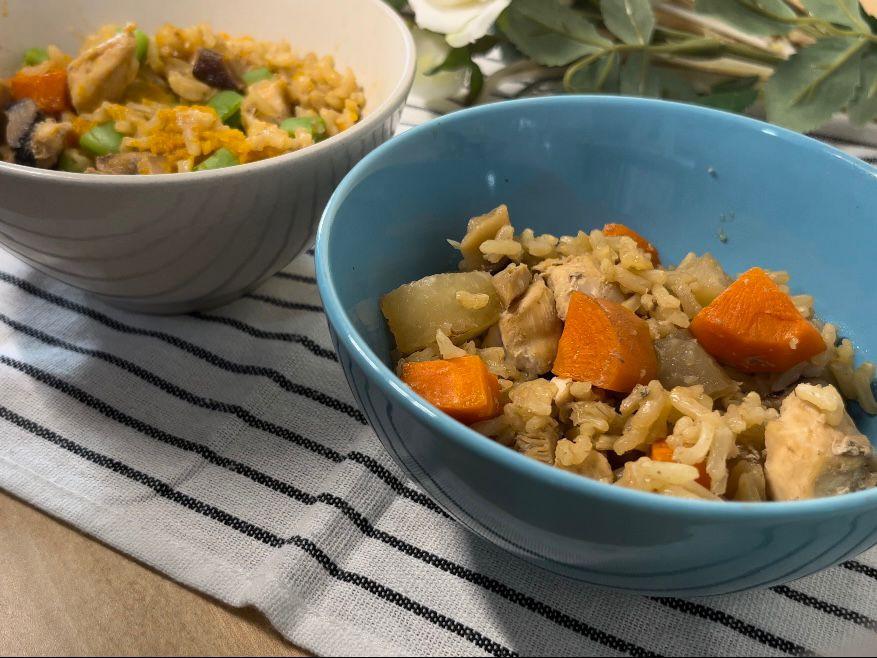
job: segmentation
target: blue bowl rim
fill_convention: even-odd
[[[756,129],[790,146],[819,152],[842,161],[872,178],[877,178],[877,170],[866,163],[812,138],[762,121],[705,107],[661,100],[619,96],[566,95],[506,101],[460,110],[424,123],[393,138],[370,153],[351,170],[332,195],[321,218],[316,239],[315,261],[318,284],[327,317],[344,348],[373,384],[377,385],[393,403],[407,406],[433,433],[489,460],[496,460],[510,470],[528,478],[537,484],[544,483],[574,495],[585,495],[598,501],[607,500],[656,513],[679,513],[692,518],[711,518],[716,521],[765,521],[824,516],[835,513],[851,513],[877,505],[877,488],[837,496],[799,501],[759,503],[705,501],[670,497],[603,483],[544,464],[491,440],[448,416],[412,392],[374,352],[353,326],[341,304],[334,287],[329,248],[335,217],[348,194],[372,168],[389,152],[446,126],[475,117],[485,120],[493,113],[513,112],[533,106],[591,106],[610,112],[614,109],[636,107],[686,115],[688,120],[708,117],[726,122],[729,126],[747,130]]]

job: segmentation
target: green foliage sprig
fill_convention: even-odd
[[[486,79],[477,63],[477,55],[503,43],[515,48],[540,71],[539,79],[554,78],[561,89],[571,93],[609,93],[675,99],[743,113],[760,100],[769,121],[801,131],[813,130],[828,121],[835,112],[847,110],[851,120],[862,125],[877,117],[877,21],[864,13],[857,0],[513,0],[498,18],[491,33],[466,47],[451,49],[445,61],[434,70],[466,69],[469,73],[467,103],[479,100]],[[393,1],[405,12],[405,0]]]

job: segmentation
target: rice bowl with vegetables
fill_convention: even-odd
[[[287,41],[269,42],[217,32],[205,25],[183,28],[167,24],[150,36],[131,23],[124,26],[106,25],[85,39],[79,54],[72,57],[53,46],[31,48],[23,54],[23,67],[7,80],[0,80],[0,157],[7,162],[42,168],[84,173],[131,174],[175,173],[221,168],[266,159],[305,148],[345,130],[360,120],[366,100],[352,71],[338,72],[331,56],[297,55]]]
[[[707,500],[782,501],[837,495],[872,487],[877,481],[871,446],[847,412],[846,402],[853,401],[867,414],[877,413],[871,383],[875,367],[868,362],[855,367],[852,342],[839,337],[835,325],[816,317],[811,296],[790,294],[788,274],[753,267],[733,280],[713,256],[689,254],[676,266],[662,265],[658,251],[648,239],[618,223],[564,237],[514,230],[505,205],[471,220],[462,241],[448,240],[461,254],[460,271],[432,275],[397,288],[382,297],[381,307],[397,347],[397,373],[415,392],[441,410],[496,441],[541,462],[609,484],[662,494]]]

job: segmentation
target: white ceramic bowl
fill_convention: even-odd
[[[46,274],[95,294],[114,305],[149,313],[175,313],[219,305],[248,291],[283,267],[309,243],[321,212],[334,187],[357,161],[392,135],[413,79],[415,59],[414,45],[407,27],[382,0],[190,0],[175,2],[168,0],[2,0],[0,7],[0,77],[14,73],[26,48],[53,43],[70,53],[77,50],[82,38],[102,24],[134,21],[150,33],[166,22],[187,26],[205,22],[219,30],[266,40],[287,39],[297,51],[333,55],[339,68],[351,67],[367,95],[364,117],[358,124],[337,136],[301,151],[254,163],[215,171],[155,176],[112,176],[63,173],[0,163],[0,244]]]

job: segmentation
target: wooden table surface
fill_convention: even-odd
[[[21,654],[75,654],[242,655],[306,655],[283,639],[256,610],[230,608],[182,586],[26,504],[0,491],[0,655]]]

